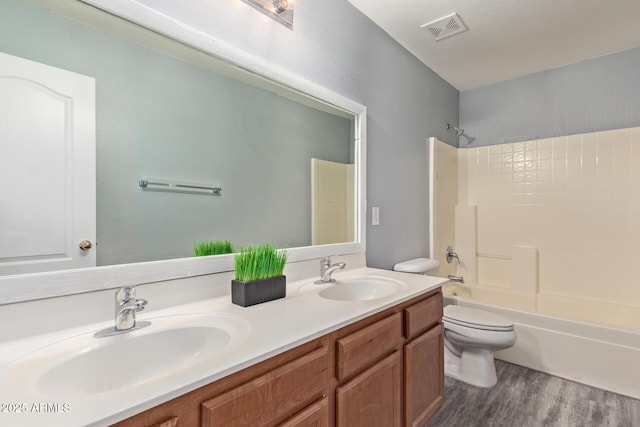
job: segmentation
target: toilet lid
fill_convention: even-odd
[[[398,263],[393,266],[394,271],[402,272],[423,274],[425,272],[439,268],[440,264],[438,260],[426,258],[417,258],[414,259]]]
[[[482,310],[455,305],[449,305],[444,307],[443,314],[443,320],[462,326],[479,329],[499,331],[508,331],[513,330],[513,321],[503,316]]]

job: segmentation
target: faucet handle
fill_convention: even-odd
[[[122,288],[115,292],[115,297],[116,303],[120,304],[125,303],[133,299],[135,299],[136,295],[135,286],[126,286]]]
[[[446,249],[446,259],[448,263],[452,263],[453,258],[454,258],[460,262],[458,254],[456,253],[451,245],[449,245]]]
[[[324,265],[330,265],[331,263],[331,257],[333,257],[336,255],[328,255],[324,257],[323,257],[320,262]]]

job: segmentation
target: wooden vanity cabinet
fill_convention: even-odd
[[[436,291],[403,304],[385,312],[388,316],[336,340],[336,377],[340,383],[336,392],[336,427],[407,426],[423,426],[442,404],[444,391],[444,355],[442,317],[442,294]],[[357,377],[348,380],[355,372]]]
[[[329,334],[219,380],[116,424],[117,427],[160,426],[164,427],[217,426],[347,427],[365,427],[423,426],[442,404],[444,388],[443,329],[441,322],[442,312],[442,292],[438,289],[356,322]]]

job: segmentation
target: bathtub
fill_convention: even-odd
[[[517,296],[512,295],[511,302],[515,302],[518,308],[506,308],[502,302],[487,301],[486,292],[482,292],[482,288],[471,285],[450,283],[443,286],[444,305],[453,304],[487,310],[513,319],[518,337],[517,342],[512,348],[494,353],[496,358],[574,381],[635,398],[640,400],[640,332],[576,321],[534,312],[524,298],[518,302]],[[474,299],[474,293],[483,300]]]

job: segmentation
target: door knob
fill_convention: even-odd
[[[86,251],[92,248],[92,244],[91,241],[86,240],[82,240],[79,244],[79,248],[82,250]]]

